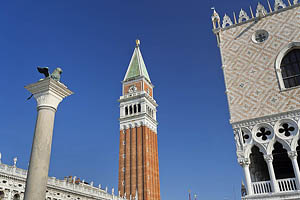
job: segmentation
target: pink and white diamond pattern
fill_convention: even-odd
[[[300,88],[293,89],[284,91],[280,91],[275,69],[275,61],[279,52],[290,43],[300,41],[300,7],[295,8],[274,14],[261,19],[256,23],[252,21],[244,24],[220,31],[220,46],[225,75],[225,80],[232,123],[264,116],[276,114],[293,110],[300,109]],[[269,37],[265,42],[256,44],[252,40],[252,36],[256,30],[262,29],[268,31]]]

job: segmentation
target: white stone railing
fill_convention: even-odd
[[[27,170],[22,169],[14,167],[15,166],[11,166],[4,164],[0,164],[0,172],[6,173],[12,175],[13,175],[24,178],[26,179],[27,175]]]
[[[125,200],[122,198],[108,193],[107,188],[104,190],[99,187],[93,187],[95,186],[89,184],[85,184],[81,182],[77,184],[71,183],[66,180],[61,180],[54,177],[48,177],[47,187],[54,188],[55,188],[62,191],[71,191],[75,193],[81,193],[81,195],[91,195],[93,198],[97,197],[103,199],[104,199]],[[4,176],[8,177],[12,176],[20,178],[21,180],[24,184],[25,185],[27,174],[27,170],[22,169],[14,166],[10,166],[5,164],[0,164],[0,175],[4,175]]]
[[[261,182],[254,182],[252,183],[253,193],[256,194],[261,194],[270,193],[272,192],[271,188],[271,184],[270,181],[263,181]]]
[[[291,191],[297,190],[295,179],[296,178],[290,178],[286,179],[281,179],[277,180],[279,188],[281,192],[290,191]]]

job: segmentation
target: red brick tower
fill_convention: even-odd
[[[151,82],[145,65],[139,48],[140,41],[137,39],[135,49],[125,76],[123,83],[122,95],[119,100],[120,104],[120,141],[119,164],[119,178],[118,189],[122,197],[126,195],[126,199],[130,199],[130,194],[133,200],[138,192],[138,200],[160,200],[160,190],[159,173],[158,154],[157,131],[156,110],[157,104],[153,97],[153,86]]]

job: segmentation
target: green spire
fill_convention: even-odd
[[[124,79],[123,81],[125,81],[143,76],[144,77],[151,83],[150,78],[145,65],[141,52],[139,48],[140,42],[139,40],[136,40],[136,46],[132,57],[128,68]]]

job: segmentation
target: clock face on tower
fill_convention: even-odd
[[[134,85],[133,85],[129,87],[128,92],[131,93],[136,92],[137,91],[137,87]]]

